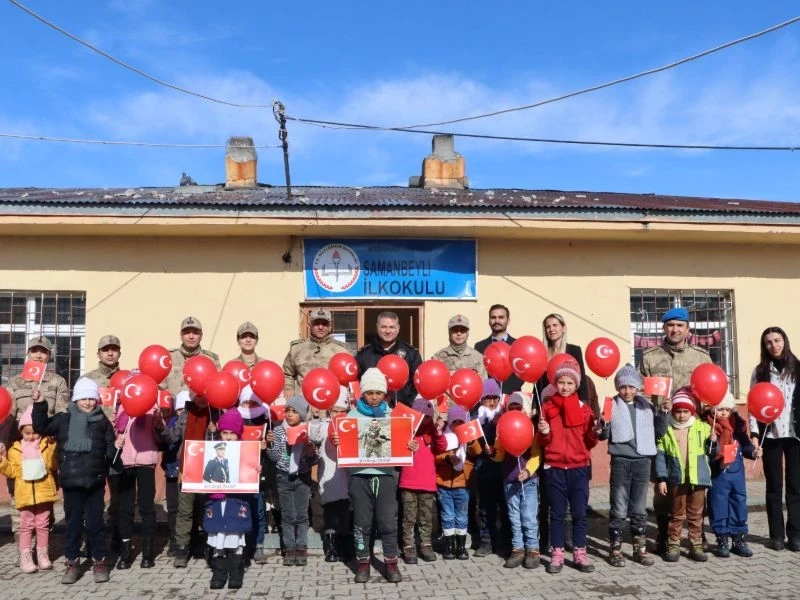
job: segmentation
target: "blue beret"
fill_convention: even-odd
[[[671,320],[684,321],[688,323],[689,321],[689,314],[687,309],[682,307],[678,307],[668,310],[662,317],[661,322],[665,323]]]

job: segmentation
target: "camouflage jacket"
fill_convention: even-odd
[[[242,352],[241,354],[233,358],[228,361],[239,361],[244,362],[250,369],[257,363],[265,359],[261,358],[255,353],[249,357],[245,356]]]
[[[672,392],[690,384],[691,375],[694,369],[699,365],[712,362],[708,352],[698,347],[686,344],[680,351],[669,347],[665,342],[662,345],[644,352],[639,369],[643,377],[656,376],[672,377]]]
[[[27,407],[33,404],[32,394],[38,387],[38,381],[26,381],[19,375],[12,378],[9,383],[7,389],[12,399],[11,411],[7,419],[0,428],[0,441],[10,444],[20,438],[17,428],[17,421]],[[65,412],[70,401],[70,392],[66,382],[62,376],[47,370],[43,376],[41,383],[41,399],[47,402],[48,408],[48,417],[60,412]]]
[[[218,355],[212,352],[203,349],[199,347],[194,352],[187,354],[181,347],[170,350],[170,355],[172,359],[172,369],[169,374],[162,383],[160,387],[168,390],[174,398],[180,391],[188,388],[183,378],[183,367],[187,360],[193,356],[202,355],[206,356],[212,359],[218,369],[221,368]]]
[[[435,353],[433,358],[444,362],[447,366],[451,374],[457,369],[466,368],[474,370],[480,375],[481,379],[486,379],[487,375],[483,361],[483,355],[468,344],[461,355],[455,351],[452,346],[448,346]]]
[[[112,376],[120,370],[119,364],[114,367],[109,367],[101,363],[97,363],[99,367],[81,376],[92,380],[97,384],[98,388],[108,387]],[[105,415],[110,419],[112,418],[114,411],[114,407],[108,406],[103,406],[102,409]]]
[[[315,368],[327,368],[331,358],[338,353],[352,354],[349,347],[330,336],[320,340],[308,339],[299,339],[291,342],[289,351],[283,363],[283,370],[285,378],[284,394],[287,399],[296,393],[300,393],[303,379],[309,371]]]

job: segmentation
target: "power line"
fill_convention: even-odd
[[[124,146],[160,147],[167,148],[227,148],[226,144],[188,144],[149,142],[105,140],[81,139],[57,137],[30,135],[11,133],[0,133],[0,138],[6,138],[28,140],[52,142],[105,145]],[[269,145],[265,146],[237,146],[241,148],[270,149],[281,148],[281,145]]]

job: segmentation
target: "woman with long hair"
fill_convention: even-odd
[[[791,352],[788,336],[780,327],[767,327],[760,337],[760,361],[754,370],[751,379],[751,386],[759,382],[769,382],[781,389],[785,400],[784,410],[772,424],[764,425],[750,415],[750,434],[757,449],[763,438],[763,464],[766,483],[766,506],[770,539],[768,546],[775,550],[782,550],[786,547],[793,551],[800,551],[800,437],[800,386],[797,379],[800,374],[800,360]],[[785,522],[782,508],[784,476],[786,484],[785,498],[787,509],[787,518]]]
[[[552,359],[555,355],[565,353],[573,357],[580,368],[581,382],[577,392],[580,400],[585,403],[589,403],[589,392],[581,347],[567,342],[567,326],[564,317],[556,313],[551,313],[545,317],[542,323],[543,333],[542,338],[547,348],[548,354],[548,359]],[[544,388],[550,383],[546,372],[535,385],[540,396]]]

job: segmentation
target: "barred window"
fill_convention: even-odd
[[[689,343],[707,350],[713,362],[722,368],[729,377],[731,391],[734,395],[738,395],[739,385],[736,355],[736,344],[733,291],[729,290],[680,290],[658,289],[632,289],[630,295],[631,319],[631,342],[634,364],[640,365],[644,350],[659,346],[663,338],[663,329],[660,317],[671,308],[682,307],[688,309],[690,321],[690,332]]]
[[[84,292],[68,292],[0,291],[0,379],[4,385],[14,376],[20,373],[27,357],[27,341],[30,337],[42,335],[50,339],[54,345],[47,369],[53,369],[66,380],[70,388],[85,369],[85,337],[86,305]]]

